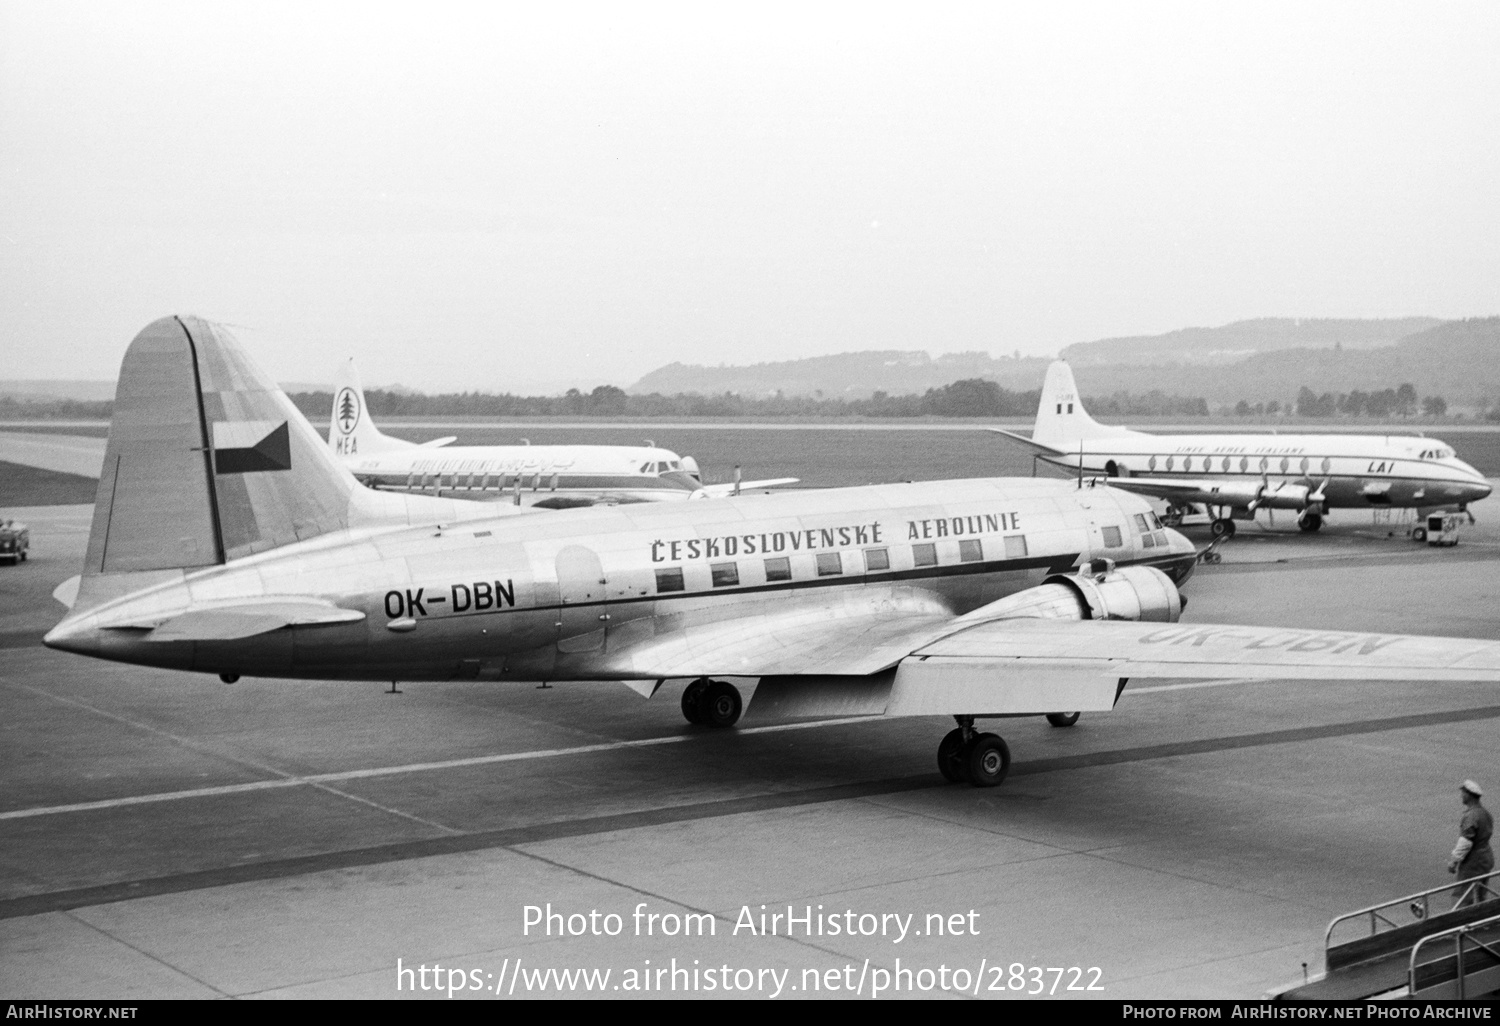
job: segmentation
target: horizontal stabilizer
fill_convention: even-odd
[[[985,430],[1005,436],[1026,446],[1048,454],[1062,454],[1062,450],[1050,445],[1040,443],[1031,438],[1002,428],[989,427]]]
[[[355,622],[365,619],[361,612],[318,603],[301,601],[247,603],[242,605],[191,611],[174,616],[156,625],[144,639],[150,641],[226,641],[250,637],[290,626]],[[117,624],[112,626],[144,627],[151,624]]]

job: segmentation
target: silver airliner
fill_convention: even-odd
[[[329,447],[365,485],[375,489],[558,509],[604,504],[663,501],[724,496],[795,483],[796,477],[705,485],[696,460],[653,446],[567,445],[452,446],[453,436],[418,444],[384,435],[371,418],[352,358],[344,364],[336,382],[328,436]]]
[[[1156,435],[1097,423],[1084,408],[1068,364],[1057,360],[1048,367],[1032,437],[991,428],[1040,452],[1042,459],[1055,465],[1108,476],[1113,486],[1167,501],[1169,522],[1199,505],[1213,512],[1213,534],[1233,534],[1235,520],[1253,519],[1259,509],[1296,511],[1301,530],[1317,531],[1330,510],[1405,507],[1427,511],[1460,510],[1489,495],[1493,487],[1441,440],[1406,434],[1330,434],[1308,433]]]
[[[50,647],[110,660],[216,674],[229,683],[244,674],[305,679],[551,681],[614,680],[649,698],[667,679],[686,679],[681,709],[691,723],[725,728],[739,720],[745,686],[755,683],[750,711],[767,717],[952,716],[957,721],[938,746],[938,767],[948,779],[990,787],[1005,778],[1011,755],[1002,737],[974,726],[984,717],[1041,716],[1067,727],[1083,712],[1110,710],[1133,677],[1500,680],[1500,644],[1463,639],[1181,623],[1181,594],[1198,556],[1189,540],[1158,522],[1143,498],[1115,489],[1036,479],[975,479],[516,514],[514,508],[374,492],[362,487],[222,328],[194,318],[166,318],[143,329],[125,354],[83,574],[56,591],[71,611],[44,639]]]

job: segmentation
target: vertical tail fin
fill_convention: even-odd
[[[149,324],[132,342],[123,360],[84,566],[84,592],[91,592],[90,579],[204,567],[347,528],[463,520],[497,515],[488,505],[369,491],[356,482],[284,394],[252,362],[225,328],[196,318],[167,317]]]
[[[1045,377],[1032,437],[1033,441],[1060,451],[1075,451],[1078,443],[1094,439],[1126,436],[1137,433],[1122,427],[1100,425],[1085,410],[1078,392],[1070,366],[1064,361],[1058,360],[1050,363]]]
[[[353,358],[341,365],[335,384],[328,439],[329,449],[338,457],[346,459],[399,449],[417,447],[412,443],[387,436],[380,432],[369,413]]]

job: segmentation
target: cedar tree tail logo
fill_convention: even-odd
[[[215,471],[221,475],[269,471],[290,470],[291,466],[288,422],[283,422],[250,446],[215,448]]]
[[[340,391],[337,401],[337,422],[340,432],[346,435],[351,433],[359,420],[360,414],[358,397],[352,388],[345,387]]]

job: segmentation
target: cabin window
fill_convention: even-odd
[[[1073,413],[1073,403],[1067,403],[1067,411],[1069,414]]]
[[[830,576],[842,574],[841,554],[836,552],[818,554],[816,558],[817,572],[819,576]]]
[[[1259,470],[1264,473],[1269,469],[1269,461],[1267,457],[1262,457],[1259,462]]]
[[[867,572],[887,570],[890,565],[888,552],[887,548],[864,549],[865,568]]]
[[[1284,457],[1281,458],[1279,465],[1280,472],[1284,474],[1288,472],[1290,462],[1289,457]]]
[[[560,474],[554,473],[551,477],[549,487],[551,491],[558,491],[559,483]]]
[[[788,581],[792,579],[788,557],[769,558],[764,561],[765,565],[766,580],[769,582]]]
[[[1173,471],[1175,462],[1175,457],[1171,456],[1167,456],[1165,464],[1165,469],[1169,472]]]
[[[1300,462],[1300,472],[1305,475],[1308,471],[1310,464],[1308,457],[1303,457]]]
[[[938,564],[935,543],[921,543],[912,546],[913,552],[913,562],[915,566],[933,566]]]
[[[1006,558],[1011,559],[1024,558],[1028,556],[1028,549],[1026,539],[1024,535],[1005,536],[1004,542]]]
[[[1114,526],[1104,526],[1102,530],[1104,545],[1111,548],[1120,547],[1122,544],[1122,535],[1120,529]]]
[[[681,568],[656,569],[656,584],[658,593],[680,592],[685,591],[684,576]]]
[[[1056,408],[1056,412],[1060,415],[1063,411],[1062,404],[1058,403]]]
[[[490,491],[490,482],[491,476],[489,473],[485,473],[482,477],[479,485],[481,491]]]
[[[412,488],[415,482],[415,473],[408,473],[405,486],[409,490]]]
[[[1325,456],[1322,460],[1321,465],[1322,473],[1327,474],[1330,472],[1331,466],[1331,459]]]
[[[726,587],[737,586],[739,582],[737,563],[733,562],[711,564],[712,587]]]
[[[1150,530],[1146,518],[1143,514],[1133,514],[1133,520],[1139,533],[1145,533]]]
[[[1249,465],[1248,457],[1242,456],[1239,462],[1239,468],[1241,472],[1247,472]]]
[[[978,539],[962,539],[959,543],[959,552],[960,560],[964,562],[975,562],[982,561],[983,555],[982,542]]]
[[[474,481],[473,474],[471,473],[465,475],[463,486],[464,490],[472,490]]]
[[[1148,470],[1153,471],[1156,469],[1157,463],[1157,457],[1153,454],[1148,461]]]

